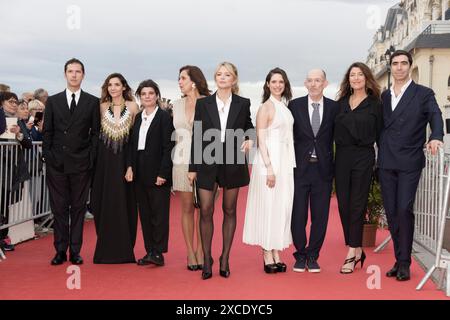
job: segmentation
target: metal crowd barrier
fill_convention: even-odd
[[[447,181],[447,172],[450,161],[450,154],[444,154],[443,150],[439,149],[438,155],[434,156],[426,152],[426,164],[423,170],[416,194],[416,198],[414,206],[415,222],[415,226],[414,241],[432,254],[436,254],[439,240],[439,229],[440,219],[444,202],[444,186]]]
[[[447,278],[445,291],[447,296],[450,296],[450,253],[443,248],[446,224],[450,219],[449,205],[450,203],[450,154],[444,154],[443,150],[439,150],[439,155],[434,157],[427,154],[427,162],[422,175],[416,197],[415,208],[416,224],[414,240],[418,244],[431,253],[435,258],[434,263],[416,288],[419,291],[436,270],[440,271],[438,282],[438,289],[444,289],[445,273]]]
[[[0,203],[0,230],[2,230],[28,221],[47,216],[46,221],[50,219],[51,212],[45,176],[46,176],[45,165],[41,162],[42,142],[33,142],[32,149],[24,149],[16,142],[2,142],[0,144],[0,194],[1,198]],[[19,174],[20,163],[23,159],[25,162],[26,169]],[[0,260],[6,258],[0,248]]]

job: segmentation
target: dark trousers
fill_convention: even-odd
[[[375,157],[373,148],[349,147],[338,147],[336,151],[335,182],[338,205],[345,240],[345,244],[353,248],[357,248],[362,246],[362,237],[364,220],[367,208],[368,196],[370,188]]]
[[[293,256],[297,259],[302,258],[312,257],[317,259],[325,238],[328,221],[330,203],[332,186],[332,181],[323,179],[320,174],[318,163],[311,163],[306,173],[302,176],[295,176],[293,212],[292,211],[291,230],[296,251]],[[308,219],[308,207],[310,207],[311,213],[311,227],[308,247],[307,244],[306,226]]]
[[[50,205],[54,218],[54,246],[57,252],[66,252],[69,247],[70,254],[79,254],[81,249],[83,237],[83,229],[87,198],[88,197],[91,175],[88,171],[82,173],[72,174],[66,174],[56,170],[50,166],[47,166],[47,182],[49,193]]]
[[[142,184],[138,180],[135,185],[136,187],[136,193],[139,209],[139,215],[141,223],[146,252],[149,253],[154,250],[158,251],[160,253],[164,253],[168,251],[169,225],[170,193],[170,185],[165,185],[157,187],[149,187]]]
[[[394,170],[389,170],[379,169],[379,175],[384,205],[390,231],[394,246],[395,256],[397,263],[409,266],[411,263],[411,257],[414,229],[414,218],[413,207],[417,188],[420,178],[422,170],[418,170],[410,172],[406,172]]]

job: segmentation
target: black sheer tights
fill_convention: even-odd
[[[217,190],[217,184],[215,184],[213,191],[203,189],[199,189],[199,193],[201,206],[200,211],[201,215],[200,222],[200,230],[204,254],[204,270],[210,273],[212,262],[211,247],[214,230],[213,218],[215,193]],[[239,188],[228,189],[224,187],[223,192],[223,203],[222,201],[223,217],[222,229],[223,237],[223,243],[220,270],[229,270],[228,261],[231,247],[236,227],[236,208]]]

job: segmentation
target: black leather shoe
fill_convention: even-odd
[[[270,274],[274,274],[278,272],[278,269],[276,264],[275,263],[269,264],[265,264],[265,263],[263,259],[264,268],[264,272]]]
[[[198,265],[189,265],[188,263],[187,268],[189,271],[197,271],[198,269]]]
[[[137,265],[141,266],[150,265],[152,263],[151,260],[151,254],[149,253],[147,254],[142,258],[138,260]]]
[[[286,272],[287,268],[286,264],[282,262],[277,262],[279,263],[276,263],[277,272]]]
[[[205,280],[206,280],[212,277],[212,271],[203,271],[202,274],[202,279]]]
[[[386,274],[387,277],[395,277],[397,276],[398,268],[398,263],[395,263],[394,265]]]
[[[67,261],[67,254],[64,252],[58,252],[55,256],[51,261],[51,265],[60,265]]]
[[[6,252],[10,251],[14,251],[15,250],[15,246],[11,244],[8,244],[4,242],[0,244],[0,249],[1,249]]]
[[[196,264],[189,264],[189,255],[187,258],[187,269],[190,271],[197,271],[198,269],[198,265]]]
[[[162,253],[155,251],[154,250],[150,256],[149,261],[154,264],[158,266],[164,266],[164,257]]]
[[[202,276],[201,276],[203,280],[206,280],[212,277],[212,268],[213,262],[214,262],[212,258],[210,258],[210,262],[209,269],[206,263],[204,263],[203,266]],[[206,262],[206,260],[204,261]]]
[[[72,264],[77,265],[81,265],[83,264],[83,260],[81,256],[78,254],[71,254],[69,259]]]
[[[409,266],[401,265],[400,265],[398,269],[397,275],[396,276],[396,280],[401,281],[405,281],[410,280],[410,270]]]
[[[225,278],[228,278],[230,276],[230,272],[229,268],[228,259],[226,262],[226,266],[225,270],[222,270],[220,266],[219,275]],[[222,255],[219,260],[220,260],[220,265],[222,265]]]
[[[228,270],[220,270],[219,272],[220,276],[225,277],[223,278],[228,278],[230,275],[230,271]]]

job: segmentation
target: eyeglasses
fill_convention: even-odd
[[[8,100],[7,101],[12,104],[16,104],[17,106],[18,102],[19,101],[12,99]]]

